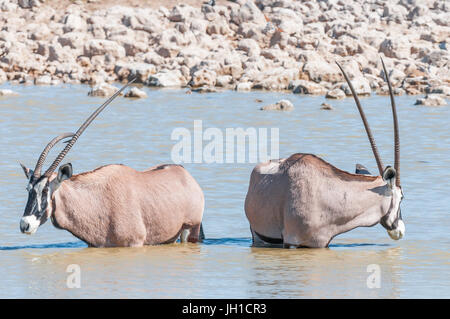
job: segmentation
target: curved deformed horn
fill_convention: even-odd
[[[74,133],[64,133],[57,136],[49,142],[45,148],[42,152],[39,158],[35,167],[34,172],[33,174],[36,179],[40,177],[41,175],[41,170],[47,156],[50,150],[60,141],[66,138],[74,136]]]
[[[113,95],[96,110],[89,117],[81,126],[63,150],[59,154],[55,160],[45,173],[48,178],[55,170],[66,155],[75,143],[79,137],[90,124],[98,115],[107,106],[127,87],[137,79],[135,77]]]
[[[393,116],[394,128],[394,148],[395,154],[394,167],[396,171],[396,186],[400,186],[400,146],[399,131],[397,115],[396,108],[393,91],[390,81],[383,59],[381,58],[382,65],[388,86],[389,90],[390,97]]]
[[[341,66],[338,62],[336,62],[349,86],[357,106],[364,125],[374,156],[377,163],[378,169],[381,176],[383,173],[384,167],[382,163],[380,155],[379,155],[377,147],[369,126],[364,112],[362,108],[357,95],[352,84],[347,75]]]

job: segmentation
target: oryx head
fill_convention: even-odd
[[[135,78],[119,90],[97,109],[81,126],[76,133],[65,133],[58,136],[48,143],[38,160],[34,170],[28,168],[21,164],[23,170],[28,180],[27,190],[28,192],[28,198],[24,213],[20,223],[20,229],[22,233],[31,234],[35,233],[38,227],[46,222],[47,219],[51,217],[52,211],[52,196],[58,189],[61,183],[72,176],[72,164],[68,164],[62,165],[59,169],[57,174],[54,173],[65,156],[83,132],[104,108],[130,84],[135,81]],[[66,146],[59,154],[52,164],[43,175],[41,173],[42,167],[49,152],[60,140],[71,137]]]
[[[71,164],[67,164],[60,167],[58,175],[56,179],[52,171],[41,175],[41,170],[46,157],[51,148],[63,139],[74,136],[74,133],[65,133],[56,137],[49,143],[41,154],[34,170],[29,169],[20,163],[23,170],[28,181],[27,189],[28,193],[28,198],[24,213],[20,223],[20,228],[22,233],[33,234],[40,225],[44,224],[51,214],[51,197],[53,193],[59,186],[62,181],[71,177],[72,171]]]
[[[392,239],[397,240],[403,237],[405,233],[405,225],[402,219],[400,205],[403,198],[403,194],[400,182],[400,149],[399,132],[396,108],[393,92],[389,77],[383,60],[381,59],[382,64],[389,90],[394,124],[394,146],[395,154],[394,167],[388,166],[384,168],[368,123],[356,93],[347,75],[339,63],[337,63],[343,74],[349,86],[357,106],[367,133],[378,168],[381,176],[386,183],[387,190],[385,193],[390,202],[389,206],[387,210],[380,220],[381,225],[385,228]]]

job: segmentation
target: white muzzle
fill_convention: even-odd
[[[387,231],[390,237],[394,240],[398,240],[402,238],[404,236],[405,232],[405,225],[403,221],[401,220],[399,220],[396,228],[392,230],[389,230]]]
[[[38,228],[40,225],[40,221],[36,219],[37,218],[33,215],[29,215],[31,216],[26,216],[21,219],[20,223],[20,227],[23,233],[30,235],[35,233]]]

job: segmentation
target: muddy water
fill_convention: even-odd
[[[87,86],[29,87],[4,84],[1,88],[11,88],[19,93],[18,97],[0,98],[0,240],[0,297],[110,298],[229,298],[378,297],[450,297],[449,209],[448,194],[450,183],[450,158],[449,107],[431,108],[414,106],[415,97],[397,97],[401,132],[402,180],[405,198],[402,204],[402,213],[406,226],[406,237],[400,241],[392,241],[380,225],[370,228],[359,228],[336,237],[328,249],[274,249],[252,248],[248,223],[243,208],[249,177],[255,163],[183,163],[202,187],[206,198],[204,225],[207,240],[202,244],[177,244],[153,247],[96,249],[90,248],[66,231],[57,230],[48,222],[31,237],[19,232],[19,223],[26,201],[26,181],[17,161],[33,167],[46,142],[61,132],[73,131],[103,99],[87,97]],[[138,169],[144,169],[159,163],[171,163],[171,148],[178,142],[170,139],[174,128],[185,128],[193,132],[194,120],[202,120],[203,129],[215,127],[225,134],[225,128],[279,128],[280,143],[279,152],[282,158],[296,152],[315,153],[343,170],[353,171],[356,163],[362,163],[375,173],[376,166],[362,125],[352,100],[332,101],[335,111],[319,110],[324,98],[278,93],[241,93],[231,92],[186,95],[184,90],[146,90],[149,95],[148,99],[140,100],[118,99],[92,124],[65,159],[73,165],[76,174],[109,163],[122,163]],[[373,96],[362,100],[385,164],[393,163],[392,120],[388,97]],[[293,102],[295,110],[289,113],[265,112],[257,110],[263,105],[275,102],[285,97]],[[81,273],[81,288],[67,288],[68,265],[79,265]],[[379,272],[379,288],[368,288],[367,279]]]

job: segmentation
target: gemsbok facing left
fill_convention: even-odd
[[[133,81],[130,81],[103,104],[85,121],[75,134],[69,133],[62,134],[53,139],[43,151],[33,171],[21,164],[28,181],[28,199],[23,216],[20,222],[20,228],[23,233],[32,234],[50,218],[54,226],[68,231],[92,247],[113,247],[136,246],[172,243],[179,238],[183,242],[196,242],[202,239],[203,233],[201,222],[204,208],[204,195],[198,183],[182,166],[169,164],[156,166],[141,172],[124,165],[106,165],[89,172],[73,175],[71,163],[59,167],[58,173],[55,172],[64,157],[83,132],[101,111]],[[71,136],[71,139],[44,174],[40,173],[48,152],[60,141]]]
[[[380,176],[369,176],[363,166],[357,166],[357,170],[363,174],[354,174],[343,171],[314,155],[298,153],[286,158],[258,164],[252,172],[245,202],[245,212],[249,221],[254,245],[259,246],[283,245],[285,247],[327,247],[334,237],[357,227],[368,227],[380,223],[387,230],[390,237],[397,240],[403,237],[405,229],[400,210],[400,204],[403,198],[402,189],[400,185],[400,150],[399,133],[396,108],[392,89],[384,63],[382,62],[385,76],[388,84],[394,121],[395,159],[394,168],[388,166],[384,168],[364,113],[352,84],[343,69],[339,66],[351,90],[366,130],[378,167]]]

